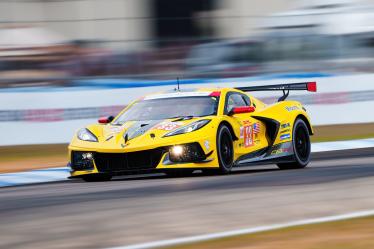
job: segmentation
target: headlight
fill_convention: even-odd
[[[96,136],[91,132],[87,129],[85,128],[83,128],[78,131],[77,136],[80,140],[94,142],[98,142],[98,140]]]
[[[172,136],[176,135],[183,134],[198,130],[199,129],[203,127],[211,121],[209,120],[204,119],[202,120],[197,121],[185,126],[179,128],[164,135],[164,137]]]
[[[180,145],[176,145],[176,146],[171,147],[170,151],[173,155],[177,156],[181,156],[182,155],[184,151],[184,147]]]

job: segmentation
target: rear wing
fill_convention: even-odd
[[[312,92],[316,92],[317,90],[317,86],[316,82],[304,82],[300,83],[296,83],[282,84],[270,85],[258,86],[240,87],[234,88],[245,92],[260,91],[281,91],[283,92],[283,96],[278,99],[278,102],[283,101],[288,97],[289,93],[289,91],[300,90],[304,90]]]

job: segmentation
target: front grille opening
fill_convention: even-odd
[[[112,172],[127,171],[140,170],[155,169],[159,163],[163,154],[167,151],[163,150],[165,149],[160,148],[156,149],[148,150],[136,152],[122,153],[95,153],[95,163],[97,168],[99,172]]]
[[[171,162],[178,163],[201,162],[200,161],[206,160],[206,156],[204,152],[199,143],[196,142],[194,143],[179,145],[177,145],[169,148],[169,158]],[[177,152],[174,150],[177,146],[179,150]]]
[[[73,151],[71,154],[71,166],[72,170],[77,171],[86,170],[90,170],[94,169],[93,159],[94,153],[90,152]]]

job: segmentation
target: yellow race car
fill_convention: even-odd
[[[110,180],[112,176],[139,172],[163,172],[169,175],[183,175],[190,174],[195,170],[212,173],[228,173],[235,167],[264,163],[275,163],[282,169],[304,168],[309,162],[311,149],[310,136],[313,132],[309,117],[301,103],[286,100],[290,90],[301,90],[316,91],[316,82],[232,88],[204,88],[192,90],[177,90],[146,96],[131,103],[115,117],[101,118],[97,124],[93,124],[79,130],[73,138],[69,146],[69,165],[71,169],[71,177],[77,177],[89,181]],[[253,91],[283,91],[283,96],[275,103],[269,106],[247,93]]]

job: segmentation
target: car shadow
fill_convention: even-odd
[[[117,176],[112,179],[112,181],[124,181],[147,180],[169,179],[192,178],[215,177],[222,177],[226,175],[218,174],[207,173],[200,171],[202,170],[195,170],[194,174],[189,175],[173,176],[169,176],[164,173],[160,173],[138,174],[140,175],[135,174],[131,175]],[[248,166],[250,167],[237,168],[229,174],[228,175],[252,174],[259,173],[271,172],[275,171],[279,171],[281,170],[275,167],[270,168],[268,168],[272,166],[265,166],[261,168],[258,168],[258,166]]]

